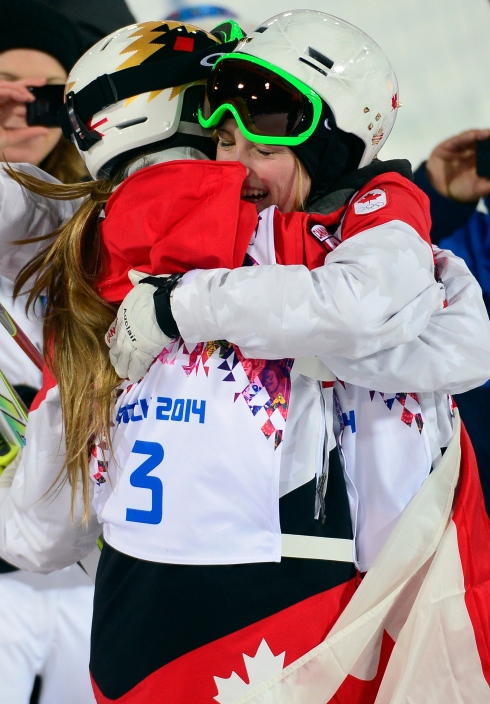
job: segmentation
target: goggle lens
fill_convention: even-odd
[[[246,128],[254,135],[268,137],[287,137],[295,134],[300,126],[309,126],[313,119],[313,108],[309,100],[300,91],[276,74],[254,63],[241,60],[228,59],[219,63],[208,82],[202,113],[207,121],[221,105],[230,104],[236,109]]]

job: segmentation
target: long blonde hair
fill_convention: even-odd
[[[41,169],[56,178],[64,184],[70,184],[77,183],[89,177],[85,164],[74,145],[62,135],[56,145],[39,165]]]
[[[26,308],[30,308],[40,296],[47,296],[44,324],[45,356],[47,364],[59,387],[66,442],[66,460],[55,482],[68,480],[72,488],[72,512],[74,508],[78,479],[82,479],[84,506],[84,521],[89,518],[89,450],[94,438],[99,438],[110,425],[113,391],[120,381],[111,365],[104,339],[107,330],[115,315],[115,308],[99,296],[96,290],[97,281],[102,272],[102,265],[98,224],[99,216],[114,187],[121,179],[95,181],[71,185],[51,184],[7,167],[10,176],[30,191],[49,198],[64,200],[84,198],[82,205],[68,222],[49,235],[37,238],[48,245],[20,271],[16,281],[14,295],[22,291],[29,292]]]
[[[300,159],[294,154],[297,173],[297,185],[295,201],[292,210],[295,211],[304,211],[306,206],[306,202],[308,198],[308,193],[311,187],[311,180],[306,171]],[[305,174],[309,181],[308,188],[308,192],[304,196],[303,190]]]

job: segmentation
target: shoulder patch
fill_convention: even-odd
[[[319,241],[324,243],[333,250],[342,242],[338,238],[331,234],[322,224],[317,224],[311,227],[311,232]]]
[[[368,214],[387,206],[387,197],[386,192],[382,189],[377,188],[371,190],[354,202],[354,212],[359,215]]]

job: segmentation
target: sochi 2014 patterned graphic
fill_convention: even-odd
[[[179,363],[186,375],[202,373],[209,375],[209,360],[216,354],[220,361],[217,369],[221,371],[223,382],[238,384],[234,394],[234,402],[244,399],[252,414],[260,424],[261,430],[267,438],[274,437],[274,447],[277,448],[282,442],[285,422],[288,414],[291,387],[290,374],[293,363],[293,359],[271,360],[255,360],[245,358],[236,346],[225,341],[216,341],[187,345],[182,339],[178,339],[162,351],[158,358],[161,363],[173,365]],[[239,380],[242,374],[237,372],[245,372],[247,382],[243,387]]]

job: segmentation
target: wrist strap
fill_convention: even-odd
[[[156,287],[153,297],[155,306],[156,319],[159,326],[163,333],[173,340],[181,335],[172,313],[170,300],[171,292],[183,275],[184,274],[176,274],[168,277],[161,277],[149,276],[141,280],[139,283],[147,283]]]

